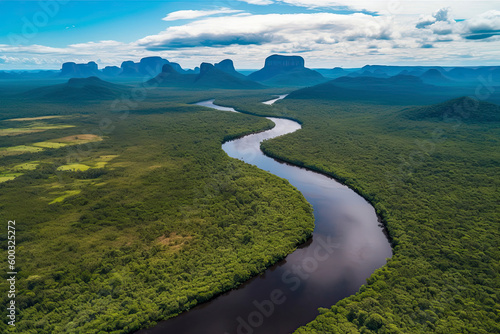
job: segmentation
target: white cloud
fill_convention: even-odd
[[[194,19],[202,17],[211,16],[221,14],[226,14],[239,13],[243,11],[239,10],[235,10],[228,8],[222,8],[214,10],[183,10],[172,12],[161,20],[167,21],[171,21],[187,19]]]
[[[373,11],[378,10],[384,6],[388,1],[378,1],[360,0],[356,1],[340,0],[275,0],[278,2],[285,3],[291,5],[309,8],[314,8],[341,7],[347,7],[352,8],[358,10],[364,10]]]
[[[500,35],[500,11],[496,10],[491,10],[472,17],[463,21],[457,22],[453,19],[449,8],[442,8],[436,12],[431,16],[421,16],[415,27],[419,29],[428,29],[437,35],[449,35],[453,34],[460,35],[467,39],[473,40],[488,39],[492,37]]]
[[[238,68],[260,68],[267,56],[274,53],[295,54],[300,53],[306,60],[308,66],[320,67],[348,66],[352,67],[370,64],[498,64],[498,49],[494,42],[500,41],[500,11],[491,9],[478,12],[475,3],[480,8],[488,8],[492,2],[448,1],[414,1],[412,6],[404,0],[397,6],[390,5],[394,1],[384,1],[276,0],[277,3],[309,4],[309,7],[324,4],[348,6],[378,12],[378,16],[361,13],[346,14],[336,14],[318,7],[314,11],[304,8],[304,14],[266,14],[254,15],[240,10],[236,11],[207,15],[208,11],[182,11],[170,13],[170,19],[192,17],[193,21],[172,26],[161,32],[142,38],[135,42],[127,43],[110,40],[74,44],[57,48],[40,45],[20,46],[0,45],[0,53],[4,62],[0,68],[25,67],[46,68],[60,68],[61,63],[69,61],[84,62],[100,59],[99,66],[118,65],[125,60],[137,61],[143,57],[157,55],[179,63],[185,67],[196,67],[202,62],[216,62],[226,58],[232,58]],[[466,4],[471,10],[464,16]],[[454,18],[466,19],[456,23]],[[422,24],[421,30],[416,28],[417,24]]]
[[[498,1],[478,0],[479,1],[467,0],[447,0],[443,1],[427,0],[333,0],[274,0],[278,3],[282,3],[290,5],[313,9],[324,8],[347,8],[356,11],[365,11],[378,13],[384,15],[419,15],[423,13],[431,13],[443,7],[451,7],[458,18],[466,19],[484,12],[498,8]]]
[[[466,37],[472,39],[481,39],[488,38],[493,36],[500,35],[500,11],[496,10],[493,10],[483,13],[463,22],[463,32],[466,34],[471,34]]]
[[[321,41],[321,43],[335,43],[343,39],[351,40],[358,39],[392,39],[391,22],[383,17],[376,17],[359,13],[348,15],[344,15],[329,13],[312,13],[310,14],[281,14],[249,15],[241,17],[230,16],[226,17],[208,18],[196,21],[180,26],[169,27],[164,31],[156,35],[148,36],[138,41],[138,44],[152,50],[167,50],[177,48],[184,48],[205,46],[220,47],[231,45],[253,45],[291,43],[310,45],[311,41]]]
[[[449,23],[454,22],[451,17],[450,8],[448,7],[446,8],[442,8],[437,11],[431,15],[421,16],[418,23],[417,22],[416,28],[422,29],[430,26],[434,24],[439,22],[442,26],[444,22]]]
[[[258,5],[268,5],[273,3],[273,1],[271,0],[239,0],[237,1],[245,2],[249,4]]]

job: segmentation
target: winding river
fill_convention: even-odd
[[[373,207],[364,199],[349,188],[326,176],[306,169],[279,162],[264,155],[259,148],[262,141],[299,130],[301,126],[295,121],[269,117],[276,125],[269,130],[224,143],[222,148],[230,156],[254,165],[287,180],[301,192],[314,209],[315,227],[312,238],[283,260],[267,270],[263,274],[251,279],[239,287],[176,317],[159,323],[153,328],[143,330],[138,333],[199,334],[277,334],[289,333],[314,319],[318,314],[318,307],[329,307],[344,298],[357,292],[371,274],[386,263],[386,258],[391,257],[392,251]],[[224,111],[237,112],[232,108],[217,106],[210,99],[196,104]],[[263,103],[271,104],[285,96],[277,98]]]

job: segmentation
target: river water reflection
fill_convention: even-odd
[[[341,299],[357,292],[374,270],[383,266],[392,254],[391,247],[378,221],[374,208],[355,192],[331,178],[312,171],[279,162],[264,155],[260,150],[260,141],[300,130],[301,126],[295,121],[269,117],[277,125],[272,129],[261,133],[249,135],[223,144],[222,148],[229,156],[242,160],[287,180],[300,191],[314,208],[315,226],[312,239],[273,267],[239,287],[176,317],[162,322],[150,329],[139,331],[143,333],[202,334],[274,334],[289,333],[317,317],[319,307],[329,307]],[[219,107],[210,100],[196,104],[225,111],[237,112],[233,108]],[[277,99],[268,102],[273,104]]]

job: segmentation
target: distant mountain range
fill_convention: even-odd
[[[101,80],[100,78],[94,77],[90,77],[86,78],[71,78],[66,83],[42,87],[34,89],[22,94],[23,98],[37,100],[64,101],[84,101],[99,100],[114,99],[129,91],[130,87],[116,84]]]
[[[450,100],[445,102],[428,106],[404,109],[403,113],[408,119],[421,121],[426,120],[431,121],[456,122],[458,121],[467,123],[500,122],[500,106],[468,97],[462,97]]]
[[[370,77],[356,77],[344,76],[318,85],[297,90],[288,95],[286,99],[323,99],[332,100],[373,102],[387,104],[397,104],[410,101],[415,100],[417,95],[428,94],[434,94],[434,86],[426,84],[418,77],[405,75],[400,75],[388,78]]]
[[[148,79],[157,75],[162,69],[163,65],[170,64],[174,69],[180,73],[186,73],[187,71],[183,70],[179,64],[171,62],[160,57],[147,57],[142,59],[137,63],[130,61],[123,61],[120,67],[114,66],[107,66],[101,70],[98,69],[98,65],[94,62],[90,62],[86,64],[77,64],[73,62],[63,63],[59,76],[64,77],[70,77],[83,78],[93,76],[109,78],[118,77],[126,77]]]
[[[421,76],[407,75],[400,74],[391,77],[345,76],[314,86],[300,89],[288,94],[287,99],[319,99],[345,101],[357,101],[369,103],[386,104],[409,104],[420,105],[440,102],[446,99],[467,95],[474,95],[478,86],[461,86],[451,87],[434,85],[426,82],[446,82],[447,79],[442,75],[431,70],[426,70]],[[500,94],[491,94],[491,100],[497,103],[500,98]]]
[[[160,74],[146,83],[150,86],[175,87],[213,89],[255,89],[266,88],[262,85],[248,79],[243,75],[236,72],[232,61],[228,59],[214,65],[207,63],[200,64],[200,70],[199,74],[183,74],[178,72],[169,64],[164,65]]]
[[[500,103],[500,66],[470,67],[402,66],[367,65],[359,69],[343,69],[339,67],[317,71],[305,67],[305,59],[299,56],[271,55],[265,59],[264,67],[246,76],[236,70],[232,59],[226,59],[214,64],[204,63],[192,70],[184,70],[179,64],[160,57],[145,57],[138,62],[124,61],[120,67],[108,66],[101,70],[95,62],[80,64],[72,62],[64,63],[60,71],[20,72],[0,72],[0,80],[55,79],[70,78],[66,83],[33,89],[21,97],[28,99],[36,98],[50,100],[94,100],[115,98],[129,91],[130,87],[108,82],[141,82],[148,87],[175,87],[198,90],[217,89],[263,89],[271,87],[294,87],[301,88],[290,93],[286,99],[320,99],[396,105],[423,105],[436,103],[461,96],[473,96],[485,91],[489,102]],[[334,80],[329,80],[328,76],[334,76]]]
[[[389,77],[397,75],[410,75],[420,77],[427,83],[445,86],[452,86],[475,85],[485,81],[500,83],[500,66],[464,67],[415,66],[391,66],[367,65],[356,71],[352,71],[346,74],[353,77],[363,76],[376,77]]]
[[[109,66],[100,71],[95,62],[84,64],[67,63],[63,64],[60,74],[63,77],[82,77],[97,76],[105,79],[122,78],[138,78],[145,79],[152,78],[147,84],[156,84],[161,86],[180,87],[217,88],[238,89],[251,89],[264,88],[264,86],[284,86],[301,87],[313,85],[327,80],[319,73],[304,66],[305,62],[301,56],[292,56],[272,55],[265,60],[265,67],[247,76],[236,71],[232,60],[226,59],[213,65],[204,63],[192,70],[185,70],[178,64],[159,57],[150,57],[144,58],[139,62],[126,61],[122,63],[121,67]]]
[[[253,81],[265,86],[300,87],[307,87],[326,82],[330,79],[345,77],[353,77],[388,78],[400,75],[412,76],[421,78],[423,83],[439,86],[470,86],[482,84],[486,82],[496,86],[500,85],[500,66],[452,67],[428,66],[403,66],[369,65],[355,69],[346,69],[339,67],[313,70],[306,67],[304,58],[296,56],[272,55],[267,57],[263,68],[253,72],[246,70],[244,75],[236,70],[232,60],[227,59],[213,65],[217,69],[231,76],[245,81]],[[201,66],[193,69],[183,69],[179,64],[160,57],[146,57],[137,62],[125,61],[119,66],[109,66],[99,69],[96,61],[82,64],[71,62],[63,63],[60,71],[0,71],[0,80],[16,80],[62,78],[85,78],[93,76],[106,80],[116,81],[123,80],[144,82],[156,77],[162,73],[165,65],[169,65],[176,72],[183,75],[200,75]],[[165,85],[183,87],[189,81],[187,77],[179,78],[180,82],[176,86],[172,74],[170,79],[166,80]],[[208,85],[201,80],[199,86]],[[215,86],[225,86],[220,81]],[[225,79],[217,78],[229,82],[229,77]]]
[[[318,69],[317,71],[329,79],[333,79],[345,76],[356,77],[368,77],[387,78],[398,75],[409,75],[419,77],[426,83],[441,86],[454,86],[479,85],[485,82],[490,82],[500,86],[500,66],[455,67],[425,66],[397,66],[375,65],[368,65],[357,69],[345,69],[338,67],[331,69]]]

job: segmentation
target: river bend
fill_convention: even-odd
[[[206,334],[279,334],[289,333],[311,321],[317,316],[319,307],[329,307],[344,298],[357,292],[375,270],[383,266],[392,254],[390,244],[381,227],[373,207],[357,193],[327,176],[302,168],[277,161],[263,154],[259,147],[262,141],[293,132],[301,128],[300,124],[292,120],[269,117],[275,124],[274,128],[224,143],[222,148],[230,156],[251,164],[287,180],[301,192],[314,209],[315,227],[312,238],[280,262],[266,270],[263,274],[249,280],[236,289],[223,294],[176,317],[159,323],[154,327],[138,333]],[[197,103],[197,105],[213,108],[221,111],[237,112],[233,109],[215,105],[212,100]],[[264,102],[269,105],[285,96]]]

